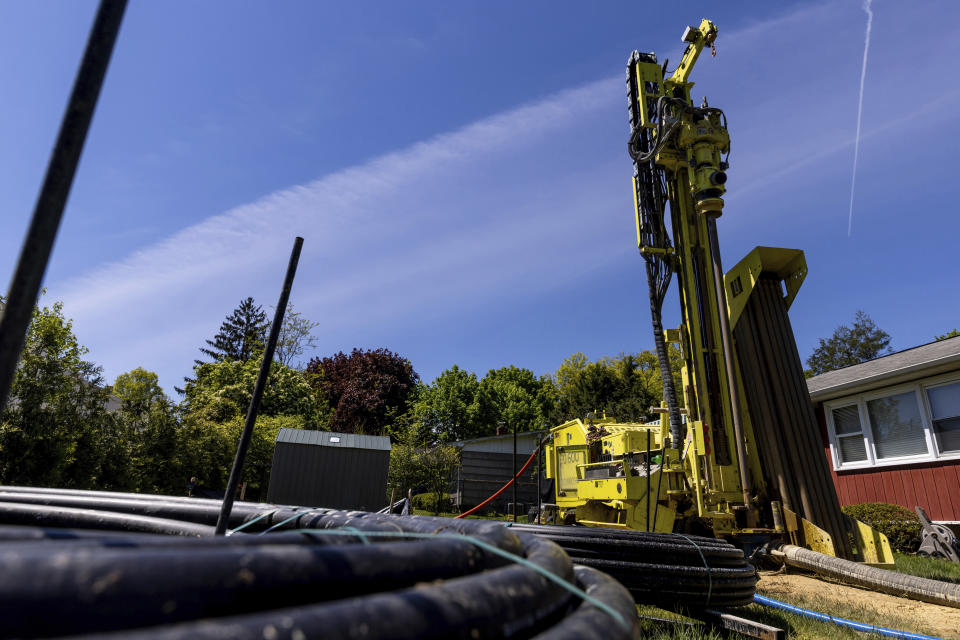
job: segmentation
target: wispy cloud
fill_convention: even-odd
[[[138,364],[179,360],[183,369],[192,361],[196,348],[240,298],[253,294],[263,304],[272,302],[293,235],[305,236],[306,244],[294,292],[295,303],[327,333],[411,315],[431,301],[460,306],[481,303],[483,296],[522,275],[541,286],[569,279],[578,268],[568,258],[581,242],[600,242],[603,228],[623,217],[597,214],[629,200],[618,186],[627,169],[589,164],[603,158],[591,141],[562,139],[560,134],[596,120],[600,112],[618,111],[621,80],[610,78],[571,89],[306,184],[286,189],[196,224],[159,243],[52,287],[97,355],[109,364],[123,352],[126,361],[107,376]]]

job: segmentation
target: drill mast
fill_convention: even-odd
[[[886,538],[841,513],[819,437],[819,429],[807,391],[787,311],[807,273],[802,251],[758,246],[724,275],[716,225],[723,212],[731,147],[726,118],[719,108],[692,103],[690,73],[705,47],[714,48],[718,28],[707,19],[697,27],[687,27],[682,40],[687,43],[681,62],[670,75],[653,53],[632,52],[627,67],[630,136],[627,148],[634,164],[633,185],[637,241],[646,269],[655,346],[665,388],[659,423],[619,423],[612,418],[572,420],[551,430],[547,452],[547,473],[554,481],[556,519],[588,525],[654,531],[709,532],[754,546],[771,539],[787,540],[830,554],[882,564],[893,558]],[[674,274],[678,283],[681,323],[677,329],[663,329],[662,306]],[[673,343],[682,353],[681,388],[676,390],[668,350]]]

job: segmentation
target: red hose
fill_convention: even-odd
[[[474,513],[488,504],[500,495],[513,484],[515,480],[521,476],[535,458],[541,447],[538,443],[538,446],[515,476],[496,492],[484,501],[471,509],[455,517],[456,519],[463,518]],[[513,508],[516,509],[516,504]]]

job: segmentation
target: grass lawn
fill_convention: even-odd
[[[960,565],[941,559],[895,553],[894,556],[897,572],[953,583],[960,583]]]
[[[829,623],[819,621],[781,610],[755,604],[731,612],[747,619],[785,629],[788,638],[799,640],[814,640],[819,639],[832,640],[876,637]],[[776,599],[808,609],[852,620],[899,630],[923,633],[936,636],[935,632],[917,619],[880,611],[863,605],[851,605],[819,597],[785,596],[779,594]],[[641,619],[642,629],[646,637],[664,640],[710,640],[724,638],[748,638],[736,633],[723,634],[704,624],[689,625],[668,623]],[[637,607],[640,615],[684,620],[689,623],[698,621],[653,607],[641,605]]]

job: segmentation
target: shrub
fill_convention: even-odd
[[[917,515],[905,508],[898,505],[883,503],[863,503],[842,507],[842,511],[847,515],[861,521],[887,536],[891,545],[894,550],[906,553],[914,553],[918,549],[921,539],[922,526]]]
[[[436,501],[436,494],[431,492],[417,494],[412,497],[412,508],[431,512],[435,514],[445,512],[449,513],[452,507],[451,499],[449,493],[443,493],[439,505]]]

